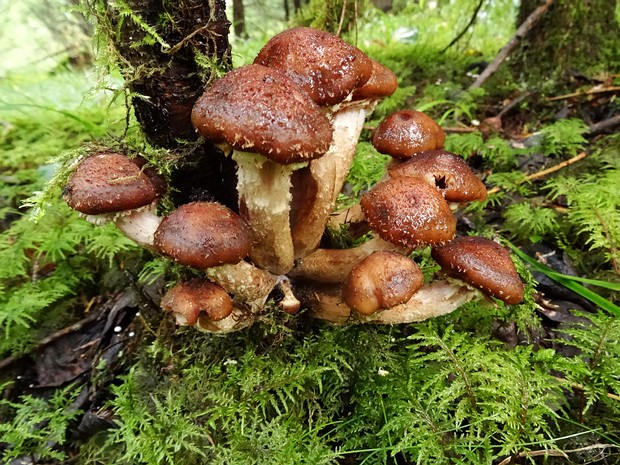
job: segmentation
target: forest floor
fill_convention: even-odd
[[[341,204],[348,204],[382,178],[387,160],[368,143],[372,128],[387,114],[399,108],[416,108],[433,116],[447,132],[446,149],[462,156],[488,186],[489,198],[458,211],[458,233],[493,237],[510,249],[527,291],[524,303],[508,307],[495,300],[471,302],[449,315],[419,323],[400,325],[332,325],[313,320],[306,311],[295,317],[279,313],[239,332],[218,336],[179,327],[158,308],[162,293],[185,272],[127,240],[111,226],[90,225],[65,205],[55,174],[88,144],[127,143],[148,152],[122,98],[110,89],[123,87],[119,79],[109,77],[93,91],[94,71],[59,68],[51,73],[4,80],[0,85],[0,325],[4,336],[0,340],[0,452],[5,463],[291,464],[452,463],[617,463],[620,450],[620,136],[617,131],[619,76],[573,76],[544,90],[514,83],[501,70],[486,90],[466,91],[486,62],[458,53],[439,63],[437,54],[405,42],[401,49],[371,48],[375,59],[392,65],[401,82],[399,91],[380,105],[364,131]],[[415,253],[429,274],[438,271],[427,249]],[[412,70],[402,58],[422,64]]]

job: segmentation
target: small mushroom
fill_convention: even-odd
[[[373,252],[353,268],[342,285],[342,296],[344,303],[359,314],[366,316],[407,302],[423,284],[423,275],[416,263],[406,256],[391,252]]]
[[[445,244],[432,248],[432,256],[447,274],[462,280],[479,289],[484,293],[501,300],[508,304],[517,304],[523,300],[524,287],[507,250],[492,240],[475,236],[456,238]]]
[[[389,176],[394,177],[403,176],[420,177],[433,186],[440,190],[448,202],[456,202],[460,203],[486,199],[487,194],[485,186],[473,172],[462,158],[452,153],[440,149],[421,152],[416,154],[404,162],[389,167]]]
[[[214,143],[227,144],[234,149],[232,157],[238,164],[238,176],[239,212],[246,219],[252,231],[254,244],[250,253],[252,260],[260,267],[277,274],[285,274],[293,265],[293,247],[290,229],[291,174],[312,159],[322,156],[329,148],[332,138],[332,128],[327,118],[320,109],[298,85],[281,71],[257,64],[253,64],[231,71],[212,85],[198,100],[192,113],[192,121],[199,133]]]
[[[98,224],[114,221],[118,228],[128,237],[144,247],[153,248],[153,235],[161,220],[155,213],[157,202],[166,189],[164,180],[151,168],[146,166],[146,160],[140,157],[130,158],[120,153],[104,152],[91,155],[80,162],[70,177],[63,191],[63,196],[68,205],[82,214],[88,221]]]
[[[293,278],[304,279],[324,283],[342,283],[349,274],[354,266],[374,252],[381,251],[397,252],[406,255],[409,249],[383,240],[379,237],[375,237],[355,247],[344,249],[331,249],[319,248],[307,256],[299,259],[294,267],[287,275]]]
[[[426,320],[449,313],[457,309],[467,302],[480,299],[481,295],[480,291],[472,288],[460,280],[444,279],[435,281],[424,285],[406,302],[362,318],[351,319],[352,310],[342,300],[341,286],[321,284],[309,281],[302,282],[296,285],[296,292],[301,301],[303,306],[310,309],[310,314],[314,317],[334,323],[341,324],[356,322],[387,324],[400,324]]]
[[[173,314],[178,325],[193,325],[197,323],[201,313],[205,313],[205,317],[211,321],[219,321],[229,316],[233,311],[233,301],[225,290],[216,284],[200,278],[195,278],[185,282],[181,282],[172,287],[163,297],[160,305],[164,310]]]
[[[409,158],[419,152],[443,148],[445,140],[445,134],[443,130],[437,123],[424,113],[413,110],[401,110],[389,115],[378,125],[373,134],[372,141],[373,146],[381,153],[389,155],[397,159],[402,160]]]
[[[397,177],[388,179],[376,185],[366,194],[362,198],[360,202],[363,213],[370,226],[384,240],[407,247],[416,247],[439,244],[449,241],[454,237],[456,230],[456,220],[449,206],[439,191],[421,179],[410,177]]]
[[[257,268],[243,260],[248,254],[252,244],[252,234],[243,219],[231,210],[215,202],[193,202],[179,207],[163,219],[155,234],[154,243],[157,250],[183,265],[203,270],[209,278],[221,286],[238,300],[245,302],[259,301],[261,306],[276,283],[276,278],[266,271]]]

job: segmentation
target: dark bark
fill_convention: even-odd
[[[148,141],[155,146],[169,149],[179,158],[171,181],[174,191],[184,193],[172,197],[176,204],[206,199],[219,201],[231,207],[236,207],[236,177],[233,162],[209,144],[188,146],[187,142],[197,141],[198,137],[191,123],[191,112],[194,104],[210,80],[216,77],[217,71],[228,71],[232,66],[228,37],[230,24],[226,17],[224,0],[125,0],[131,11],[130,15],[115,4],[104,0],[98,0],[90,8],[97,18],[99,31],[105,33],[117,53],[117,61],[128,87],[133,94],[132,105],[137,119]]]
[[[613,14],[619,0],[556,0],[545,16],[541,20],[529,33],[515,53],[512,60],[512,67],[514,75],[532,83],[547,78],[561,79],[576,75],[591,76],[602,70],[619,72],[620,64],[620,42],[619,27]],[[529,14],[539,6],[539,0],[522,0],[517,23],[521,24]]]
[[[156,31],[161,40],[154,40],[153,35],[146,32],[144,27],[126,15],[122,15],[106,2],[105,19],[109,24],[111,38],[119,55],[121,67],[130,89],[135,95],[132,101],[136,116],[148,140],[155,145],[167,148],[178,148],[180,140],[193,140],[197,138],[190,119],[193,103],[203,91],[205,83],[212,77],[210,71],[199,67],[195,55],[200,54],[225,68],[230,68],[231,64],[228,34],[230,24],[226,17],[224,0],[184,0],[180,1],[132,0],[127,2],[132,11],[140,20]],[[169,46],[162,45],[161,41]]]

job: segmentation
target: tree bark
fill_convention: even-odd
[[[572,75],[594,76],[598,71],[620,69],[620,40],[619,25],[614,16],[614,11],[618,6],[618,0],[556,0],[544,17],[531,30],[514,53],[511,61],[513,74],[517,77],[529,83],[550,79],[562,80]],[[540,0],[522,0],[516,24],[521,24],[540,4]]]
[[[246,29],[245,20],[245,16],[243,0],[233,0],[233,24],[235,36],[241,38],[247,38],[248,36]]]
[[[190,120],[192,105],[203,91],[205,83],[215,76],[213,67],[200,66],[202,56],[204,63],[215,63],[225,69],[231,68],[230,47],[228,40],[229,22],[225,15],[225,0],[128,0],[120,5],[102,0],[98,0],[92,8],[96,13],[100,30],[107,33],[116,50],[123,75],[134,96],[132,101],[136,116],[148,140],[156,146],[174,149],[180,147],[179,140],[195,140],[197,137]]]
[[[179,161],[172,176],[173,200],[176,205],[198,200],[216,200],[234,209],[237,205],[235,168],[233,162],[209,144],[192,146],[191,154],[187,142],[197,141],[198,136],[191,122],[191,112],[194,104],[210,81],[232,68],[231,52],[228,38],[230,23],[226,17],[225,0],[125,0],[121,2],[109,2],[105,0],[94,0],[88,5],[97,22],[98,32],[107,42],[101,45],[108,51],[111,43],[115,58],[132,96],[132,105],[137,119],[148,141],[154,146],[169,149],[177,154]]]

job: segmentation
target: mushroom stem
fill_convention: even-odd
[[[329,219],[329,225],[334,228],[337,228],[341,225],[346,224],[350,225],[355,224],[355,225],[359,224],[366,223],[366,219],[365,218],[360,204],[357,203],[344,210],[339,211],[332,214]]]
[[[155,205],[143,209],[137,210],[131,213],[119,215],[114,221],[118,229],[127,237],[143,247],[151,250],[155,250],[154,243],[154,234],[163,219],[155,214]]]
[[[299,260],[297,264],[288,274],[289,277],[304,279],[325,283],[342,283],[355,265],[375,251],[390,251],[408,254],[409,249],[404,247],[392,244],[376,236],[370,240],[356,247],[348,249],[318,249],[306,257]]]
[[[258,268],[251,264],[245,261],[241,261],[235,264],[229,264],[208,268],[205,271],[207,277],[212,281],[218,284],[233,296],[235,302],[243,303],[249,306],[252,312],[258,312],[262,309],[269,295],[277,284],[277,277],[266,271]]]
[[[237,188],[239,196],[239,206],[240,214],[247,222],[252,231],[253,237],[253,244],[250,254],[251,259],[258,267],[266,269],[275,274],[285,274],[293,267],[293,245],[290,226],[291,184],[291,173],[306,163],[285,165],[273,162],[258,154],[234,150],[232,157],[238,165],[238,181]]]
[[[307,256],[317,248],[322,236],[330,214],[341,191],[353,160],[358,140],[367,114],[371,113],[377,101],[362,100],[344,104],[341,108],[333,113],[333,142],[325,155],[310,162],[308,175],[312,178],[316,191],[315,196],[309,200],[310,205],[301,205],[299,213],[293,212],[292,225],[292,238],[296,258]],[[299,195],[303,196],[305,192],[297,193],[295,188],[292,196]],[[296,202],[294,197],[294,205],[305,202]]]
[[[310,308],[313,317],[340,324],[354,322],[353,318],[359,318],[358,322],[369,322],[385,324],[399,324],[420,321],[450,313],[469,301],[483,298],[482,294],[478,291],[457,280],[439,280],[425,285],[417,291],[409,301],[386,310],[381,311],[366,317],[352,316],[352,311],[342,301],[340,286],[322,287],[316,284],[304,283],[296,288],[297,294],[300,298],[304,306]]]
[[[235,305],[231,314],[222,320],[216,321],[211,320],[203,314],[200,315],[197,322],[194,327],[204,332],[223,334],[236,331],[252,325],[256,320],[256,316]]]
[[[279,308],[285,312],[292,315],[296,314],[299,310],[301,305],[300,301],[298,300],[293,291],[290,280],[285,276],[279,276],[277,284],[279,289],[282,293],[283,297],[278,303]]]

